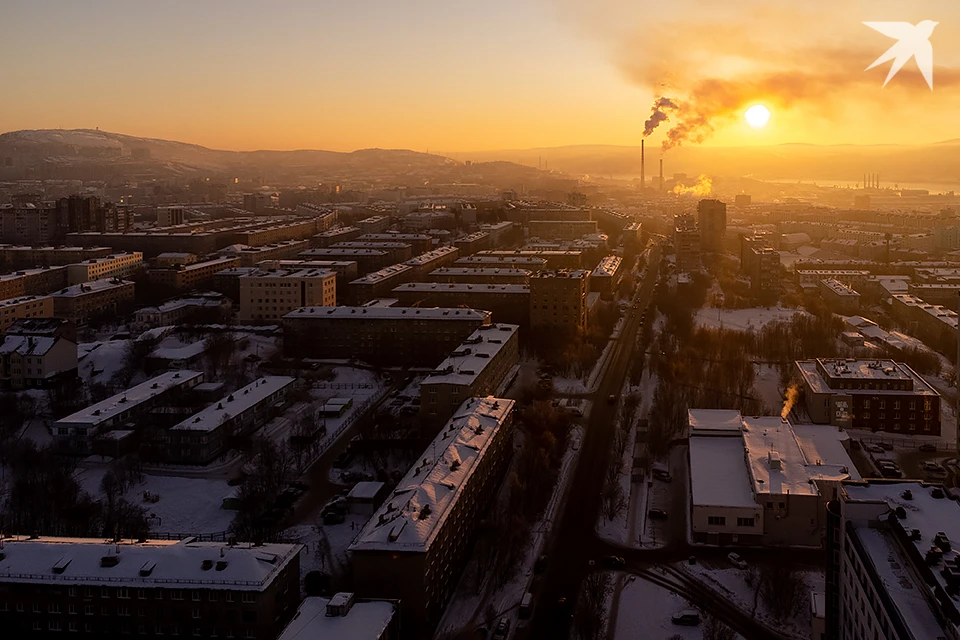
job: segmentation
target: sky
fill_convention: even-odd
[[[161,3],[124,0],[11,0],[0,4],[6,61],[0,67],[0,131],[48,128],[93,128],[238,150],[319,148],[341,150],[375,147],[450,153],[588,144],[638,145],[655,99],[668,96],[679,107],[649,137],[658,145],[672,129],[681,144],[721,145],[926,143],[960,137],[953,114],[960,105],[960,43],[960,4],[945,2],[739,0],[721,3],[693,0],[663,2],[606,0],[277,0],[267,3],[244,0],[166,0]],[[928,89],[912,61],[884,88],[889,63],[867,72],[863,70],[895,41],[860,24],[863,20],[918,22],[925,19],[941,21],[931,38],[936,66],[933,92]],[[773,115],[767,128],[754,130],[745,124],[741,113],[755,102],[768,105]]]

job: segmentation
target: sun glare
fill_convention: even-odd
[[[770,118],[771,114],[768,108],[763,105],[758,104],[751,107],[745,112],[744,116],[748,124],[754,128],[762,128],[767,124]]]

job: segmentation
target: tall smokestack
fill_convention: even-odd
[[[659,192],[663,192],[664,185],[663,170],[663,160],[661,157],[660,161],[659,186]]]
[[[863,184],[862,182],[863,189],[866,189],[867,187],[867,175],[865,172],[863,175]]]
[[[641,190],[642,192],[645,188],[645,140],[641,139]]]

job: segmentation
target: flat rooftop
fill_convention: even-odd
[[[107,279],[102,279],[69,286],[51,294],[52,297],[75,297],[93,294],[113,289],[127,287],[133,287],[134,283],[130,281]]]
[[[419,552],[426,553],[456,501],[498,432],[503,428],[514,406],[513,399],[483,398],[470,398],[463,403],[376,513],[370,519],[350,547],[351,551]]]
[[[240,414],[268,398],[269,396],[294,384],[297,379],[287,376],[267,376],[239,389],[171,428],[170,430],[210,432],[214,430],[227,420]]]
[[[749,508],[757,508],[758,504],[751,488],[752,484],[744,459],[744,446],[742,438],[713,437],[709,436],[694,436],[689,438],[691,486],[693,504],[697,506],[715,506]]]
[[[0,564],[0,581],[6,582],[123,587],[168,587],[172,588],[215,587],[251,591],[262,591],[290,561],[300,553],[302,546],[297,544],[265,544],[255,548],[252,544],[229,545],[219,542],[157,541],[116,543],[100,539],[42,538],[31,540],[6,539]],[[112,556],[118,560],[115,566],[101,566],[101,559]],[[208,560],[214,565],[204,570],[202,563]],[[215,566],[222,561],[221,569]]]
[[[442,267],[430,272],[429,275],[434,277],[443,275],[456,276],[467,276],[471,275],[484,276],[498,276],[502,275],[507,276],[525,277],[529,278],[533,272],[526,269],[499,267]]]
[[[378,320],[407,319],[464,320],[481,321],[490,317],[490,312],[481,310],[454,308],[423,308],[389,307],[359,307],[337,306],[335,307],[304,307],[291,312],[285,315],[283,319],[301,319],[313,316],[320,318],[347,319],[367,319]]]
[[[280,635],[278,640],[379,640],[397,612],[395,603],[383,600],[375,600],[355,602],[345,616],[326,616],[326,608],[332,599],[318,597],[306,597],[294,617]]]
[[[200,382],[205,374],[201,372],[184,370],[167,372],[153,378],[122,392],[61,419],[57,423],[76,425],[95,425],[105,422],[170,389],[193,382]]]
[[[912,389],[883,389],[885,394],[920,395],[940,395],[937,391],[907,365],[890,360],[818,359],[797,362],[798,368],[805,381],[814,393],[831,393],[835,391],[846,393],[871,393],[875,395],[883,382],[893,380],[903,381],[910,380],[913,384]],[[832,388],[819,372],[817,362],[837,381],[863,381],[871,383],[877,387],[860,389],[850,388],[838,389]]]
[[[478,293],[505,294],[529,294],[530,290],[529,284],[492,284],[419,282],[412,282],[403,284],[393,289],[394,293],[410,291],[423,292]]]
[[[860,297],[859,293],[851,287],[835,279],[822,279],[819,283],[837,295],[847,297]]]
[[[619,256],[608,256],[603,258],[591,274],[594,277],[611,277],[615,275],[618,269],[620,269],[623,259]]]
[[[413,267],[406,264],[395,264],[378,271],[372,272],[354,280],[349,283],[351,285],[360,285],[375,284],[391,278],[398,277],[405,273],[412,271]]]
[[[438,366],[436,370],[421,381],[421,385],[442,384],[470,386],[494,360],[519,329],[519,325],[503,324],[483,325],[474,332]]]
[[[692,436],[701,435],[706,432],[719,432],[732,435],[739,435],[742,427],[742,416],[738,410],[688,409],[688,420]]]

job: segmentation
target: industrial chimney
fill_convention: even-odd
[[[659,190],[662,194],[664,186],[663,171],[663,160],[661,157],[660,162],[659,187]]]
[[[641,192],[645,189],[645,149],[644,145],[646,141],[642,139],[641,142]]]

